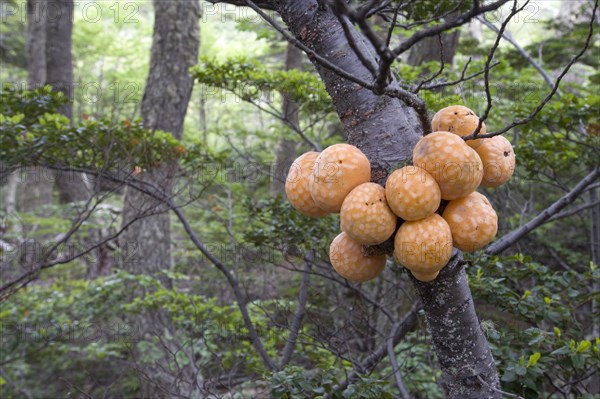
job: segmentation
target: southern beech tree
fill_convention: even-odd
[[[273,28],[268,34],[287,41],[285,62],[274,67],[248,56],[218,62],[208,56],[198,63],[200,3],[191,0],[157,1],[147,82],[140,106],[141,120],[85,119],[77,126],[63,116],[72,112],[67,97],[59,91],[72,77],[58,66],[61,56],[70,63],[70,24],[29,26],[30,49],[42,48],[45,62],[29,53],[31,81],[47,80],[55,85],[30,92],[3,91],[0,106],[0,179],[21,167],[44,167],[56,173],[82,173],[111,184],[94,184],[85,200],[46,224],[61,224],[56,240],[26,262],[9,251],[15,234],[9,223],[0,224],[0,298],[9,310],[0,312],[0,323],[40,323],[49,317],[110,325],[115,316],[135,324],[140,342],[80,344],[59,339],[54,346],[15,339],[0,349],[0,389],[8,389],[9,397],[62,396],[67,388],[89,397],[221,397],[238,390],[256,398],[268,380],[264,395],[279,398],[388,398],[399,391],[401,398],[441,397],[440,384],[448,398],[499,398],[511,391],[532,398],[555,394],[568,399],[594,390],[600,342],[593,343],[587,331],[597,334],[599,321],[593,319],[597,265],[580,266],[590,246],[594,263],[598,258],[598,129],[597,110],[600,98],[578,87],[560,85],[574,63],[597,66],[587,49],[593,45],[597,2],[583,4],[574,45],[552,42],[548,49],[562,55],[550,74],[531,52],[537,48],[521,46],[506,33],[508,23],[528,9],[528,3],[508,0],[455,1],[233,0],[225,2],[251,9]],[[480,254],[463,256],[458,250],[433,282],[421,283],[392,263],[378,281],[353,285],[333,273],[322,247],[338,227],[333,216],[317,220],[301,217],[280,196],[285,168],[301,148],[319,150],[326,143],[345,140],[361,149],[371,161],[373,182],[384,184],[390,171],[408,163],[417,140],[431,132],[429,104],[447,104],[434,96],[478,81],[481,124],[486,121],[489,130],[484,136],[478,127],[471,137],[513,134],[522,174],[551,176],[552,192],[543,210],[498,209],[513,219],[501,221],[504,234]],[[248,84],[267,85],[280,93],[273,105],[261,101],[252,90],[239,96],[277,124],[277,134],[245,149],[250,115],[239,116],[240,132],[227,131],[220,136],[207,127],[216,102],[207,97],[204,140],[187,139],[184,126],[194,82],[237,93]],[[121,262],[114,262],[115,274],[87,280],[33,284],[45,271],[60,265],[73,264],[100,249],[122,253]],[[528,72],[544,85],[534,104],[511,99],[517,113],[492,94],[494,78],[515,79]],[[233,161],[230,152],[236,152],[249,163],[277,160],[271,181],[233,181],[206,172],[206,163],[223,171]],[[468,60],[458,72],[452,70],[465,29],[459,30],[476,19],[494,34],[491,44],[477,47],[479,60]],[[592,209],[592,233],[582,245],[577,228],[569,228],[566,249],[548,243],[549,222],[566,223]],[[496,255],[516,246],[542,260],[553,259],[559,273],[518,253],[505,258]],[[508,208],[528,189],[519,187],[505,193],[500,205]],[[209,134],[228,142],[228,151],[208,145]],[[390,254],[389,244],[365,248],[368,252]],[[96,230],[96,214],[102,214],[108,227]],[[522,67],[516,72],[502,64],[509,58]],[[301,68],[306,55],[317,73]],[[487,321],[501,319],[519,332]],[[419,336],[423,317],[430,335]],[[63,361],[56,348],[77,360]],[[510,44],[512,53],[498,47],[503,40]],[[44,382],[25,384],[41,374]],[[57,378],[69,385],[45,384]],[[93,357],[94,374],[86,372]]]
[[[347,2],[343,0],[266,0],[262,1],[242,0],[222,2],[251,7],[277,29],[293,44],[305,51],[317,70],[332,100],[349,142],[361,149],[370,160],[373,181],[383,184],[391,169],[409,162],[413,148],[420,137],[431,132],[425,103],[415,94],[423,85],[423,81],[414,89],[403,87],[391,70],[391,66],[401,55],[433,38],[438,40],[439,58],[443,62],[451,61],[443,52],[443,42],[447,43],[447,54],[453,54],[458,34],[448,32],[508,3],[513,5],[503,22],[496,42],[490,51],[484,71],[486,78],[487,107],[481,121],[486,119],[492,107],[488,78],[490,65],[502,34],[511,18],[527,6],[510,0],[442,3],[440,8],[445,9],[437,18],[439,24],[423,28],[426,22],[418,23],[408,37],[394,47],[390,44],[398,18],[406,4],[402,2],[371,1],[365,2]],[[432,282],[424,283],[412,278],[425,312],[434,347],[444,374],[442,382],[450,398],[500,398],[502,393],[494,360],[476,314],[460,251],[456,251],[449,263]],[[378,33],[369,18],[377,14],[392,21],[385,35]],[[287,29],[276,22],[264,10],[276,11],[281,17]],[[534,117],[535,113],[524,121],[517,121],[498,133],[490,133],[489,137],[524,123]],[[393,337],[404,326],[396,324],[388,334]],[[431,56],[423,55],[424,59],[431,60]],[[596,11],[595,6],[589,33]],[[589,35],[584,50],[589,45]],[[599,174],[596,167],[594,178]]]
[[[370,160],[372,167],[372,178],[381,184],[392,167],[406,163],[410,158],[415,144],[430,128],[422,123],[418,113],[424,114],[426,110],[400,98],[382,95],[385,90],[401,90],[398,81],[391,76],[384,76],[385,82],[377,95],[376,90],[360,85],[337,72],[341,71],[359,80],[371,83],[373,79],[372,71],[392,60],[378,60],[372,50],[373,45],[351,26],[342,27],[342,22],[347,16],[334,13],[335,3],[312,1],[275,2],[269,3],[262,2],[261,7],[270,7],[278,12],[299,44],[309,51],[308,56],[315,65],[331,97],[350,143],[360,148]],[[493,359],[477,318],[459,252],[457,253],[436,279],[429,283],[415,282],[422,301],[436,352],[445,375],[444,381],[449,397],[458,398],[498,397],[499,380]],[[483,11],[468,11],[474,14],[464,18],[465,22]],[[333,71],[328,65],[337,67]]]

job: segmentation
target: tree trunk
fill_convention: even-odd
[[[501,396],[491,389],[499,386],[497,373],[490,350],[476,316],[464,269],[457,255],[432,283],[414,283],[423,303],[435,349],[445,376],[444,385],[450,398],[496,398]],[[342,78],[314,63],[325,84],[347,133],[350,143],[359,147],[369,159],[375,172],[371,179],[382,182],[391,168],[410,159],[413,147],[422,135],[422,129],[414,111],[399,100],[383,96],[376,96],[372,92]],[[314,0],[298,0],[276,3],[277,10],[296,37],[316,53],[356,76],[369,81],[371,75],[351,49],[339,23],[331,11]],[[357,41],[365,41],[360,34],[354,30]]]
[[[74,3],[68,0],[56,0],[53,7],[46,7],[47,11],[43,15],[46,20],[47,25],[46,30],[46,83],[52,85],[55,90],[63,92],[71,101],[73,97],[73,77],[72,54],[71,50],[72,46],[72,36]],[[72,120],[72,103],[68,102],[59,109],[60,113]]]
[[[298,145],[298,141],[287,139],[283,134],[279,140],[276,151],[275,164],[273,170],[271,189],[274,194],[281,194],[285,199],[285,181],[289,168],[294,161],[296,152]],[[299,126],[299,104],[286,93],[282,93],[283,98],[282,117],[294,125]],[[285,70],[302,70],[302,51],[288,42],[285,58]]]
[[[422,135],[422,129],[415,111],[397,99],[375,95],[370,91],[351,82],[322,67],[309,55],[326,86],[328,92],[332,98],[338,115],[343,125],[349,141],[360,148],[370,158],[374,181],[381,181],[391,169],[412,158],[412,149]],[[328,8],[321,8],[316,0],[287,1],[277,7],[284,20],[296,37],[319,55],[363,80],[371,81],[371,75],[354,53],[345,36],[338,20]],[[359,32],[353,31],[357,40],[365,42]]]
[[[178,139],[182,137],[183,125],[193,85],[193,80],[188,70],[197,63],[199,43],[199,31],[198,22],[200,11],[198,1],[176,0],[174,1],[154,1],[155,21],[149,73],[142,101],[141,109],[144,125],[147,129],[168,131]],[[125,267],[130,271],[136,273],[153,273],[172,267],[169,214],[163,213],[141,219],[129,227],[125,235],[127,243],[136,247],[135,259]],[[126,189],[124,212],[124,224],[129,221],[146,213],[155,213],[165,211],[164,206],[133,189]],[[142,176],[167,192],[171,189],[173,182],[173,173],[175,165],[167,165],[147,172]]]
[[[443,47],[443,57],[441,57],[442,53],[442,48],[440,45],[440,38],[436,36],[426,38],[416,44],[411,49],[407,61],[408,64],[414,66],[418,66],[424,63],[434,61],[440,62],[442,59],[446,68],[450,68],[452,65],[457,46],[459,41],[460,31],[456,30],[450,33],[441,34],[441,39]]]
[[[417,66],[422,65],[423,63],[435,61],[439,62],[443,61],[447,69],[452,66],[457,47],[459,42],[460,30],[456,29],[455,31],[443,33],[440,38],[439,36],[428,37],[415,44],[410,50],[407,61],[408,65]],[[449,15],[446,19],[449,20],[455,19],[458,15],[456,12]]]
[[[46,44],[45,48],[46,64],[46,83],[52,85],[55,90],[62,92],[71,100],[59,108],[58,112],[72,120],[72,103],[74,87],[72,57],[72,36],[74,4],[71,0],[56,0],[51,7],[46,7],[43,16],[46,20]],[[59,191],[59,199],[61,203],[69,203],[77,201],[82,201],[88,198],[89,192],[84,175],[77,173],[58,173],[56,177],[56,185]]]
[[[43,3],[39,0],[27,0],[27,54],[28,88],[32,90],[43,86],[46,80],[46,18],[43,17],[41,9]],[[54,182],[54,174],[48,169],[36,167],[25,167],[17,171],[10,176],[10,182],[15,185],[14,195],[17,202],[16,210],[30,212],[41,206],[52,203],[52,190]]]
[[[46,81],[46,18],[43,17],[41,9],[43,2],[39,0],[27,0],[28,15],[27,34],[27,57],[28,79],[28,86],[30,90],[42,86]],[[30,170],[24,174],[28,177],[22,183],[22,197],[23,211],[34,210],[37,206],[47,204],[51,202],[53,181],[48,177],[52,176],[50,170]]]
[[[28,80],[28,86],[30,90],[42,86],[46,81],[46,19],[42,14],[41,8],[44,3],[40,0],[27,0],[27,58]]]
[[[193,86],[193,79],[188,69],[196,64],[198,59],[200,6],[198,0],[154,0],[155,15],[153,39],[150,61],[150,68],[142,101],[141,110],[144,125],[146,129],[167,131],[179,140],[182,136],[184,121]],[[143,359],[144,352],[136,352],[140,357],[138,367],[142,367],[143,373],[139,395],[144,398],[157,397],[158,387],[166,387],[170,393],[164,396],[197,398],[201,395],[202,377],[193,362],[193,355],[188,351],[190,363],[186,365],[174,365],[172,353],[189,350],[188,343],[178,333],[171,322],[169,314],[162,309],[146,311],[134,320],[138,334],[152,343],[154,337],[161,339],[157,349],[163,350],[164,357],[157,362],[148,362]],[[138,218],[125,232],[121,247],[134,248],[132,255],[122,267],[135,274],[152,274],[170,288],[170,281],[159,271],[172,268],[170,223],[168,209],[164,204],[128,187],[125,194],[123,213],[123,224]],[[174,174],[177,168],[177,164],[167,164],[147,171],[137,177],[159,187],[163,192],[170,193],[174,184]]]
[[[46,19],[43,15],[41,10],[43,3],[41,0],[27,0],[28,13],[27,36],[27,53],[28,85],[29,89],[37,88],[43,85],[46,80]],[[19,209],[26,212],[34,210],[40,206],[46,205],[52,203],[52,190],[54,182],[54,173],[48,169],[43,169],[35,167],[29,167],[21,170],[20,174],[21,176],[19,190]]]
[[[600,208],[596,206],[591,208],[591,249],[592,261],[596,265],[600,265]],[[592,337],[600,337],[600,328],[599,305],[597,300],[593,299],[591,304],[592,324]],[[597,370],[590,380],[590,387],[589,392],[600,392],[600,372]],[[595,203],[598,199],[598,188],[593,188],[590,192],[590,203]],[[593,288],[593,292],[600,292],[600,281],[595,281]]]

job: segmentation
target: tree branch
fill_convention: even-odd
[[[551,205],[526,224],[507,234],[488,247],[485,253],[491,255],[495,255],[505,250],[514,244],[523,237],[538,227],[547,222],[550,218],[558,213],[562,209],[571,203],[591,184],[600,176],[600,166],[597,166],[594,170],[585,177],[569,192]]]
[[[388,356],[388,341],[391,339],[394,348],[416,324],[418,320],[418,313],[421,308],[421,304],[417,302],[412,307],[402,318],[402,319],[393,326],[391,330],[390,337],[387,339],[370,355],[357,367],[349,374],[345,381],[344,381],[334,388],[335,391],[343,391],[351,382],[357,378],[359,374],[363,374],[369,372],[387,356]],[[330,396],[326,396],[326,398],[330,398]]]
[[[290,330],[290,335],[286,343],[282,353],[281,368],[287,365],[291,359],[302,324],[308,297],[308,291],[310,280],[310,272],[314,258],[314,250],[311,249],[307,254],[305,260],[304,273],[303,273],[301,285],[298,296],[298,304],[294,316]]]

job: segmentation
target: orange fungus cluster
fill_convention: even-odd
[[[492,241],[497,232],[498,218],[491,204],[485,196],[475,191],[479,186],[496,187],[506,182],[512,176],[515,166],[515,156],[510,142],[501,136],[464,141],[463,137],[470,135],[479,128],[479,118],[468,108],[456,105],[439,110],[432,120],[433,133],[425,136],[417,143],[413,151],[413,165],[406,165],[394,171],[388,176],[385,187],[371,182],[371,168],[368,158],[357,147],[347,144],[332,145],[320,153],[308,152],[299,157],[292,165],[285,186],[289,202],[300,212],[313,218],[339,212],[341,233],[334,239],[329,248],[329,257],[334,270],[345,279],[356,282],[372,280],[384,271],[387,258],[385,254],[371,255],[378,251],[365,251],[366,247],[392,242],[394,259],[409,270],[416,279],[426,282],[434,280],[451,258],[454,247],[466,252],[479,251]],[[486,127],[482,123],[479,133],[484,134]]]

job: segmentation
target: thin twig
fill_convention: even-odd
[[[290,334],[282,353],[281,368],[288,364],[291,359],[299,333],[302,325],[302,321],[305,313],[306,305],[308,298],[308,291],[310,280],[310,272],[314,258],[314,250],[312,249],[308,251],[305,261],[305,264],[304,268],[305,272],[302,277],[301,286],[299,290],[297,307],[292,322],[290,330]]]
[[[505,133],[513,128],[527,123],[534,119],[538,114],[553,97],[558,90],[561,81],[571,68],[583,55],[589,47],[593,36],[595,16],[598,8],[598,1],[596,0],[591,18],[590,19],[588,35],[584,45],[580,52],[574,56],[563,70],[555,82],[553,88],[543,101],[542,101],[530,115],[520,120],[515,121],[512,123],[497,131],[476,136],[479,138],[490,138]],[[462,137],[466,140],[470,140],[475,138],[474,134]]]
[[[526,50],[517,43],[515,39],[511,36],[509,32],[504,32],[502,35],[503,38],[515,47],[515,48],[541,75],[548,85],[551,90],[553,88],[554,84],[550,76],[542,67]],[[478,16],[476,19],[489,28],[498,34],[500,31],[494,24],[488,21],[482,16]],[[560,99],[560,93],[561,92],[557,91],[556,96]]]

